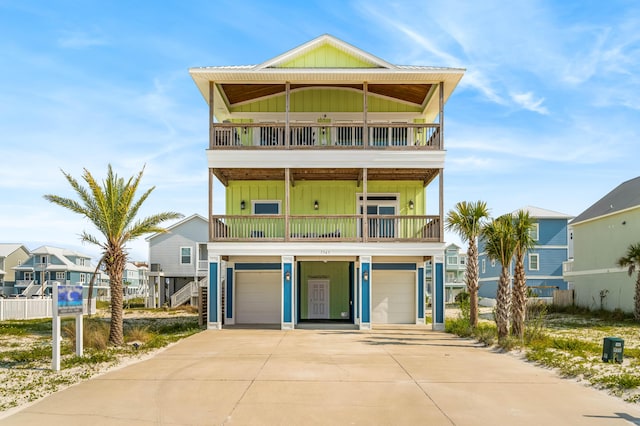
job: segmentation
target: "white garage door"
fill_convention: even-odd
[[[415,271],[373,271],[372,280],[372,323],[385,324],[415,324],[416,318]]]
[[[281,293],[280,272],[243,272],[236,273],[235,296],[235,300],[236,324],[279,324],[281,321]]]

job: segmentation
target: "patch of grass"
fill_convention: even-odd
[[[6,320],[0,323],[0,335],[13,336],[36,335],[44,335],[48,334],[51,335],[52,329],[52,324],[51,319],[45,319],[21,320]]]
[[[152,335],[149,331],[149,328],[146,326],[134,325],[128,327],[124,329],[125,338],[125,342],[136,342],[147,343],[151,339]]]
[[[635,374],[625,373],[620,374],[607,375],[594,380],[594,382],[603,386],[604,388],[616,390],[625,390],[632,389],[640,387],[640,376]]]
[[[26,349],[19,349],[0,352],[0,367],[7,368],[23,366],[28,366],[33,363],[44,362],[51,359],[52,355],[52,349],[50,345],[40,345],[36,344]]]
[[[112,362],[116,360],[117,358],[113,352],[107,351],[93,351],[83,356],[79,356],[75,355],[71,357],[63,359],[61,362],[61,369],[69,368],[85,364],[96,364]]]

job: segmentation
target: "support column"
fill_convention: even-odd
[[[294,286],[293,284],[295,281],[293,264],[294,260],[294,256],[282,256],[282,306],[281,329],[286,330],[294,329]]]
[[[359,297],[360,316],[359,329],[364,330],[371,330],[371,256],[360,256],[360,276],[359,289],[360,299]]]
[[[220,277],[221,259],[219,255],[214,255],[210,254],[208,257],[208,272],[207,319],[207,329],[222,329],[221,312],[221,288]]]
[[[290,114],[289,116],[290,110],[290,82],[286,82],[285,85],[285,136],[284,140],[286,148],[289,148],[290,144]]]
[[[233,310],[233,304],[234,274],[234,270],[233,266],[229,266],[231,267],[227,267],[226,274],[225,302],[225,324],[231,325],[235,324],[235,314]]]
[[[368,83],[364,81],[363,86],[363,147],[365,150],[368,146]]]
[[[444,314],[445,305],[444,294],[444,254],[438,256],[434,256],[433,258],[432,299],[432,316],[433,320],[432,325],[432,329],[438,331],[443,331],[445,327]]]
[[[425,324],[425,305],[426,301],[425,296],[425,266],[423,265],[418,267],[417,274],[417,313],[416,324],[423,325]]]

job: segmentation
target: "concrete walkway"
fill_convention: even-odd
[[[559,378],[550,371],[532,365],[507,354],[499,354],[446,334],[415,327],[386,327],[368,332],[357,331],[301,330],[290,331],[233,329],[203,332],[186,339],[148,360],[116,370],[52,395],[1,421],[0,425],[218,425],[223,424],[336,425],[349,424],[372,425],[640,425],[640,409],[573,381]]]

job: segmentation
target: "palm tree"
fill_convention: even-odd
[[[485,250],[489,259],[498,261],[501,265],[501,272],[498,284],[498,288],[496,300],[496,309],[495,314],[499,341],[508,336],[509,328],[510,274],[509,268],[517,245],[514,235],[514,223],[511,215],[507,214],[494,219],[483,228],[482,233],[482,237],[485,243]]]
[[[464,241],[468,242],[466,273],[465,280],[470,299],[470,326],[476,328],[478,321],[478,257],[477,240],[481,232],[484,223],[489,215],[489,211],[486,202],[482,201],[470,202],[462,201],[455,204],[455,209],[448,212],[446,220],[446,229],[457,233]]]
[[[634,299],[635,303],[634,310],[634,317],[636,320],[640,320],[640,242],[629,246],[624,257],[619,258],[617,262],[619,266],[628,268],[628,273],[631,277],[635,271],[638,270],[638,274],[635,285],[635,294]]]
[[[527,301],[527,289],[524,262],[526,253],[534,247],[536,242],[531,234],[535,221],[530,216],[528,211],[520,210],[513,214],[514,232],[514,236],[516,244],[515,253],[515,263],[514,282],[512,292],[511,309],[512,335],[522,338],[524,334],[524,325]]]
[[[117,176],[109,165],[106,179],[99,185],[89,171],[85,169],[82,177],[89,187],[83,187],[75,178],[63,171],[61,171],[78,196],[80,201],[55,195],[44,195],[45,199],[66,208],[87,218],[104,238],[101,242],[97,237],[84,231],[80,234],[82,241],[97,245],[102,249],[101,259],[110,278],[111,302],[111,314],[109,342],[114,345],[119,346],[123,344],[123,288],[122,277],[127,258],[126,243],[145,234],[166,231],[158,225],[164,221],[182,217],[180,213],[168,212],[156,214],[136,221],[136,216],[141,206],[155,187],[148,189],[138,200],[134,199],[145,167],[137,175],[126,180]]]

